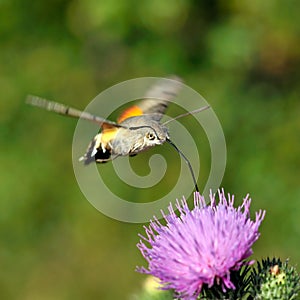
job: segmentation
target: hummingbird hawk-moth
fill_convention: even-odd
[[[198,192],[198,188],[192,167],[187,158],[170,139],[168,129],[166,123],[180,118],[184,116],[202,111],[210,107],[208,106],[180,115],[162,124],[161,120],[172,99],[176,97],[182,85],[181,80],[175,77],[168,79],[160,80],[146,92],[144,99],[139,101],[134,105],[124,110],[121,114],[116,122],[111,121],[89,113],[55,102],[49,101],[40,97],[29,95],[26,102],[31,105],[35,106],[64,115],[77,118],[81,118],[99,124],[101,130],[92,140],[88,146],[86,152],[78,159],[87,165],[93,162],[100,163],[104,163],[114,159],[120,156],[133,156],[152,147],[167,142],[172,145],[186,162],[191,172],[195,188]]]

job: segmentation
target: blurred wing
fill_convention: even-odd
[[[126,119],[130,117],[137,116],[145,114],[154,114],[157,121],[159,121],[163,116],[171,100],[177,96],[182,84],[181,78],[173,76],[167,79],[161,79],[145,93],[145,99],[142,100],[135,105],[130,107],[123,112],[118,119],[118,123],[120,123]]]
[[[28,97],[27,95],[26,103],[49,111],[52,111],[59,114],[68,116],[76,118],[81,118],[99,124],[102,128],[103,126],[112,127],[122,127],[122,126],[116,123],[97,116],[91,114],[87,112],[81,111],[71,107],[55,102],[49,101],[40,97],[36,96],[29,95]]]
[[[144,114],[164,114],[171,100],[175,98],[178,94],[180,89],[182,86],[182,81],[177,77],[170,77],[172,78],[159,80],[156,85],[155,85],[148,90],[145,96],[145,99],[138,103],[138,107],[142,110]]]
[[[124,110],[119,117],[117,121],[119,123],[120,123],[126,119],[130,118],[131,117],[136,116],[143,115],[143,111],[142,110],[139,106],[135,105]]]

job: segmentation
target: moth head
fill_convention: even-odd
[[[146,127],[143,129],[145,129],[144,133],[145,132],[144,138],[145,142],[149,145],[158,145],[164,143],[168,137],[168,133],[167,129],[163,126],[159,125],[161,126]]]
[[[131,118],[127,121],[127,120],[122,123],[127,126],[130,131],[136,135],[137,139],[142,138],[144,141],[146,145],[151,146],[163,144],[169,136],[167,127],[160,123],[150,116],[143,116],[139,117],[140,116]]]

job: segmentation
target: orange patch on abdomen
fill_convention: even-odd
[[[111,128],[103,128],[101,135],[101,143],[106,149],[107,144],[112,140],[114,139],[117,133],[118,129],[119,128],[113,127],[109,127]]]

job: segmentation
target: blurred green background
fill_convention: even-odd
[[[80,192],[73,171],[71,157],[72,138],[76,121],[35,109],[24,104],[27,93],[36,94],[83,109],[98,93],[118,82],[137,77],[176,74],[182,77],[187,84],[202,94],[212,106],[220,119],[227,141],[228,159],[226,171],[222,185],[239,199],[249,192],[253,198],[252,211],[262,208],[268,211],[261,229],[261,238],[254,246],[255,258],[276,255],[300,265],[300,182],[300,103],[299,99],[300,45],[299,2],[295,0],[237,1],[156,0],[128,1],[65,0],[41,1],[1,0],[0,5],[0,90],[2,95],[0,105],[1,172],[0,231],[1,238],[0,257],[0,299],[128,299],[140,286],[145,276],[134,273],[135,266],[145,264],[135,245],[138,240],[137,233],[142,231],[142,224],[125,224],[106,217],[93,208]],[[137,196],[146,201],[146,195],[139,191]],[[127,197],[136,197],[134,190]]]

